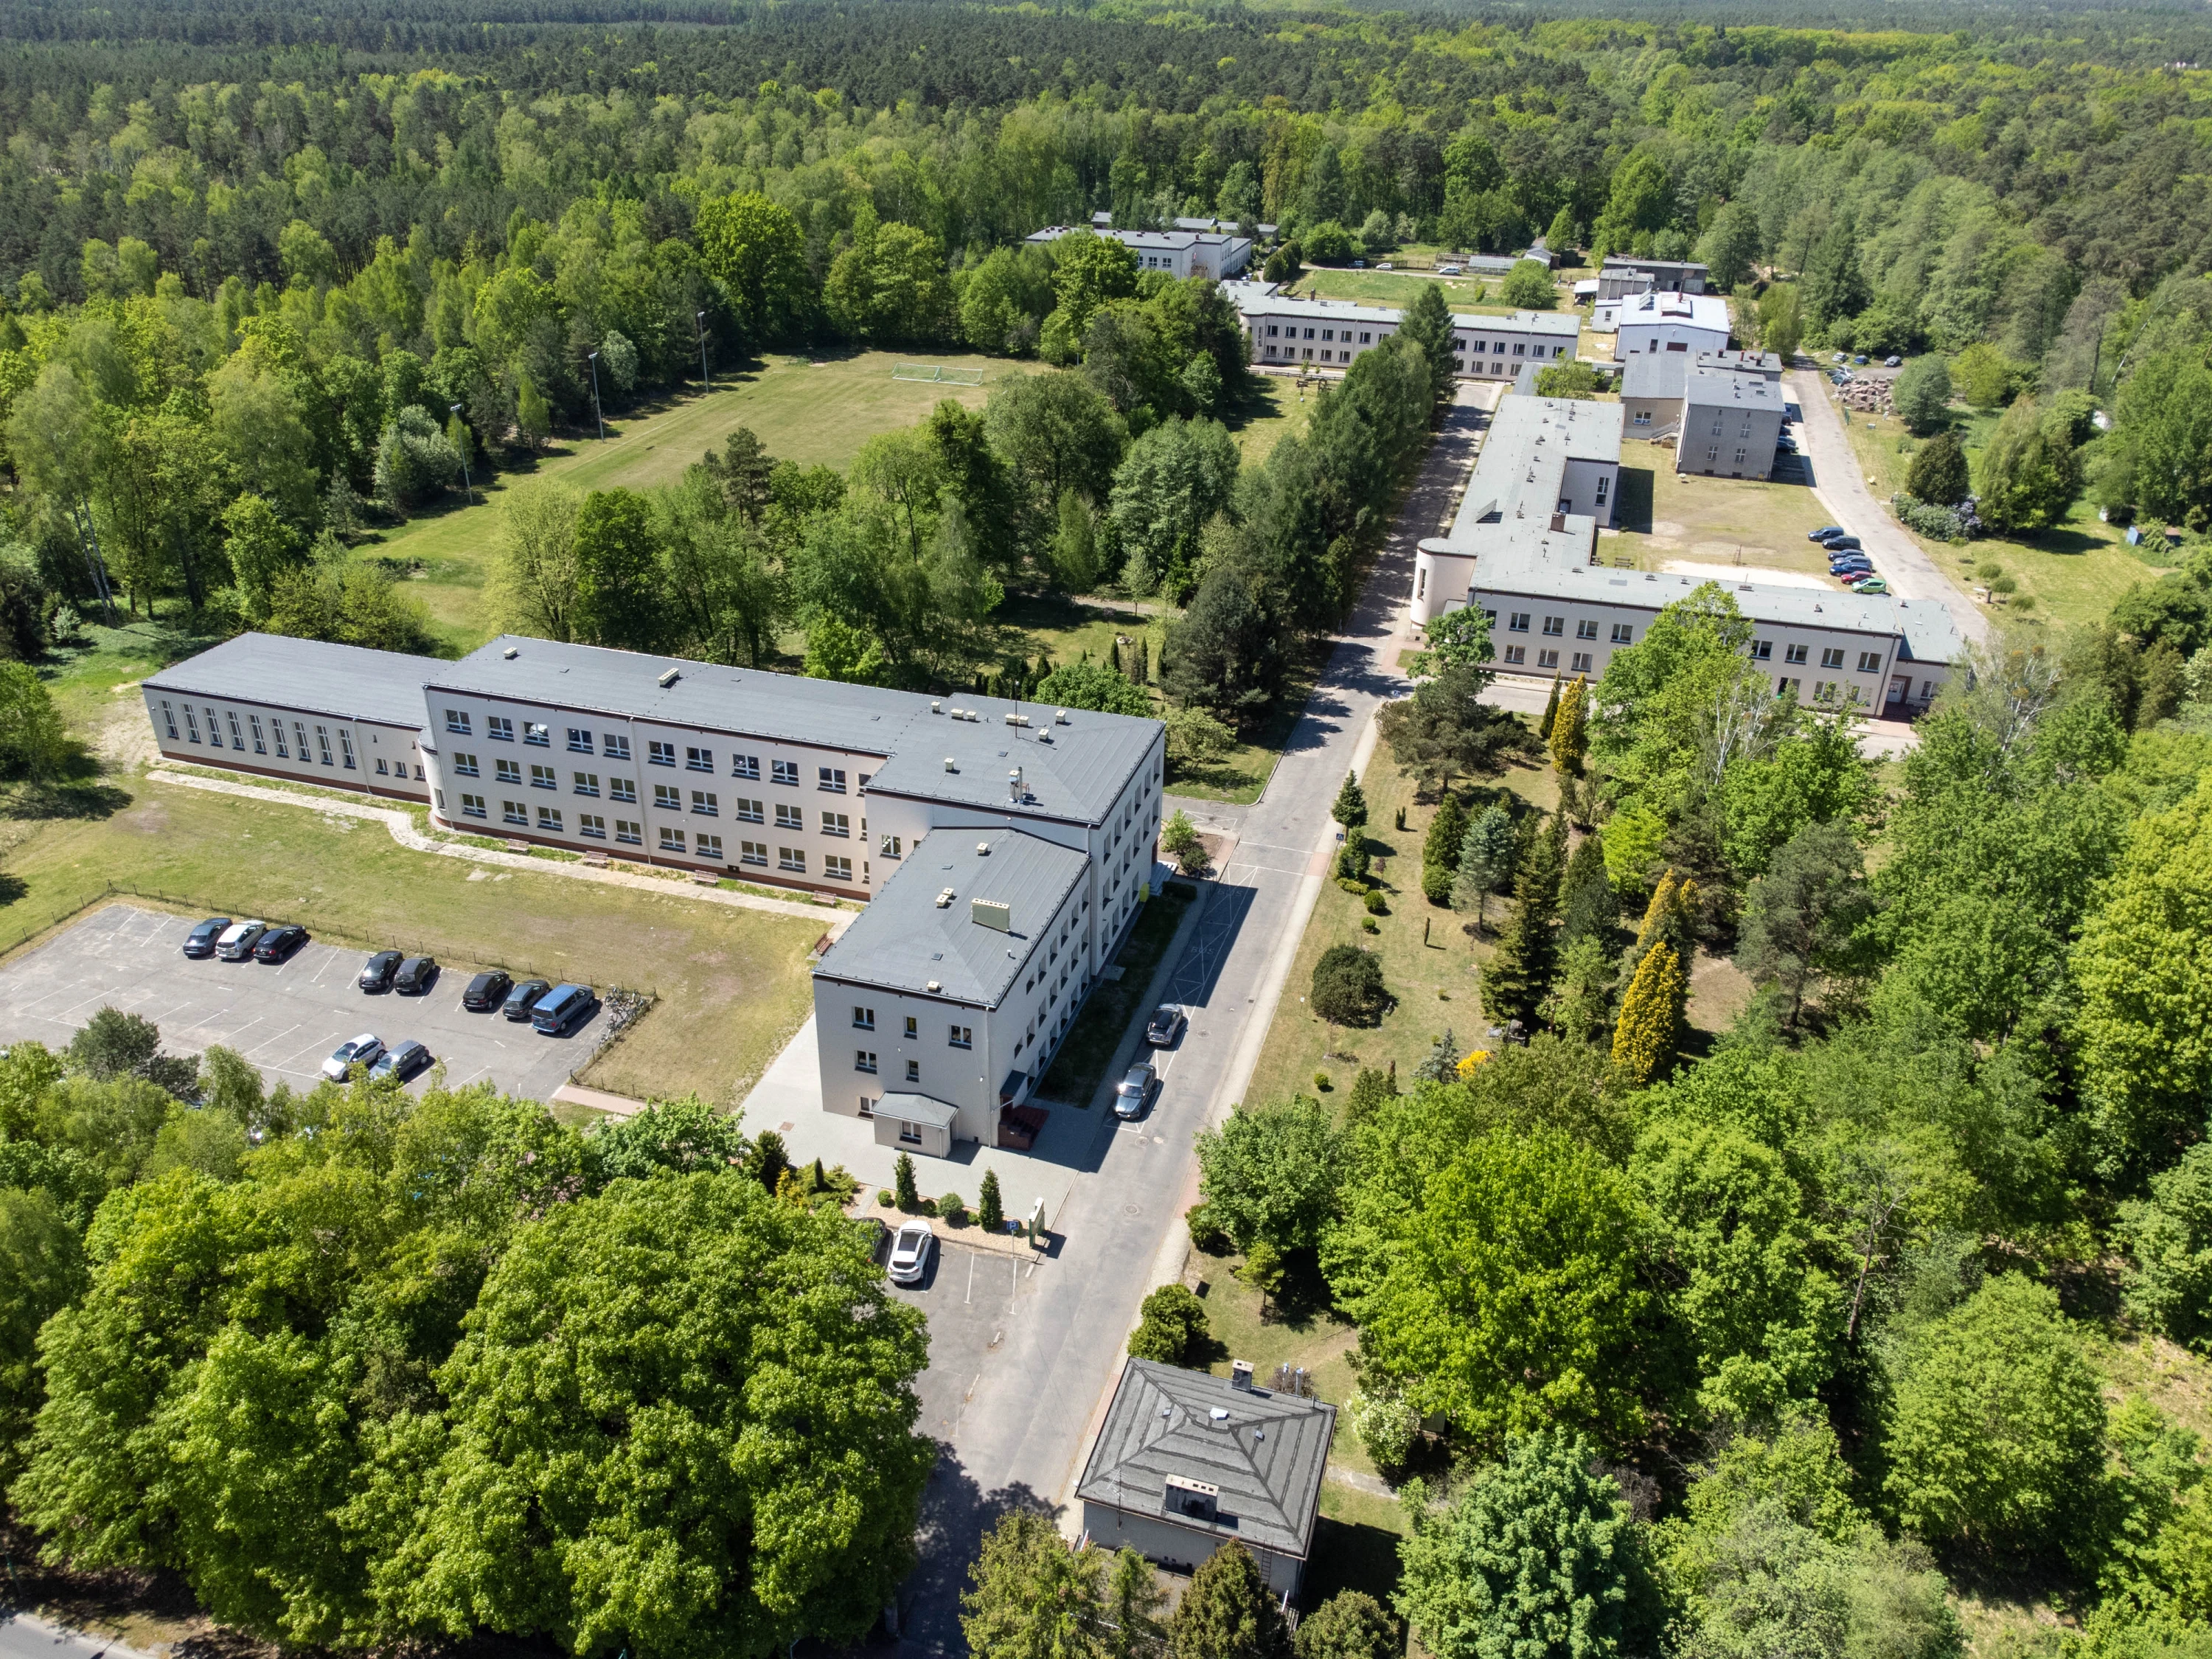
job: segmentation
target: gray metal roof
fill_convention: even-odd
[[[1631,354],[1626,359],[1620,390],[1622,398],[1677,400],[1682,397],[1689,364],[1687,354],[1670,352]]]
[[[1755,623],[1890,636],[1902,634],[1915,641],[1911,654],[1918,661],[1952,661],[1958,648],[1955,630],[1944,636],[1949,617],[1939,604],[1913,605],[1897,597],[1747,581],[1718,584],[1747,618]],[[1635,571],[1586,563],[1586,556],[1550,561],[1528,556],[1513,562],[1480,561],[1471,586],[1477,591],[1656,610],[1686,597],[1708,578],[1674,573]],[[1924,640],[1929,655],[1918,647]]]
[[[833,747],[886,757],[868,787],[1020,816],[1102,823],[1133,774],[1163,741],[1164,726],[1156,720],[1071,709],[1066,725],[1054,724],[1050,706],[957,694],[934,700],[919,694],[512,635],[497,638],[456,664],[436,664],[429,688],[651,720],[694,730]],[[1007,774],[1022,768],[1025,798],[1012,799]],[[1009,714],[1030,718],[1029,728],[1006,725]],[[953,720],[955,708],[975,712],[975,720]],[[665,687],[659,678],[673,669],[677,677]]]
[[[1019,830],[945,828],[932,831],[906,858],[816,966],[817,977],[926,994],[980,1007],[994,1007],[1003,1000],[1045,936],[1045,930],[1089,866],[1086,854]],[[978,899],[1007,905],[1010,927],[1005,932],[974,919],[973,902]],[[945,888],[953,890],[951,904],[939,908],[937,896]]]
[[[1755,408],[1782,411],[1786,401],[1778,377],[1768,375],[1758,368],[1701,362],[1689,371],[1684,381],[1685,411],[1694,407]]]
[[[1336,1407],[1326,1403],[1260,1389],[1237,1390],[1227,1379],[1138,1359],[1128,1360],[1077,1492],[1083,1500],[1121,1509],[1221,1541],[1231,1539],[1282,1554],[1303,1559],[1310,1553]],[[1220,1521],[1212,1524],[1165,1510],[1166,1478],[1172,1475],[1218,1486]],[[1227,1412],[1225,1421],[1212,1419],[1215,1408]]]
[[[432,674],[450,666],[441,659],[259,633],[247,633],[232,638],[149,677],[145,686],[157,691],[215,696],[387,725],[420,732],[426,719],[423,685]]]
[[[874,1115],[898,1121],[942,1128],[951,1127],[957,1117],[957,1108],[920,1093],[901,1091],[884,1094],[877,1100],[872,1109]]]

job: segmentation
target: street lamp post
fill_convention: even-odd
[[[708,374],[707,356],[703,333],[703,309],[695,313],[695,330],[697,335],[702,364],[702,381],[706,393],[711,393],[711,380]]]
[[[459,458],[463,465],[465,476],[465,495],[469,504],[473,505],[472,482],[465,446],[463,446]],[[449,404],[449,413],[458,416],[463,406],[459,403]]]
[[[587,362],[590,368],[592,385],[594,403],[595,422],[600,440],[604,440],[604,422],[596,378],[596,360],[599,353],[594,351],[587,355]]]

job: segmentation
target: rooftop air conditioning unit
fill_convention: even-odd
[[[982,899],[971,899],[971,921],[975,923],[1004,933],[1011,933],[1011,908],[1007,902]]]
[[[987,842],[979,842],[976,845],[975,851],[979,857],[988,856],[991,850],[990,844]]]
[[[657,684],[665,689],[675,683],[680,677],[681,669],[672,667],[657,677]]]

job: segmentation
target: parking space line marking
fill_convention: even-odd
[[[253,1049],[244,1051],[250,1060],[254,1053],[274,1044],[300,1028],[301,1023],[296,1022],[283,1030],[255,1044]]]
[[[973,1284],[976,1252],[969,1252],[969,1273],[968,1276],[967,1292],[963,1298],[964,1303],[972,1304]]]

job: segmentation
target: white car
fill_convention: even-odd
[[[364,1033],[341,1045],[323,1064],[320,1069],[323,1076],[333,1081],[344,1082],[354,1066],[372,1066],[386,1052],[380,1039],[373,1034]]]
[[[933,1231],[922,1221],[909,1221],[901,1226],[894,1239],[889,1260],[888,1273],[893,1283],[909,1285],[919,1284],[926,1273],[934,1240]]]

